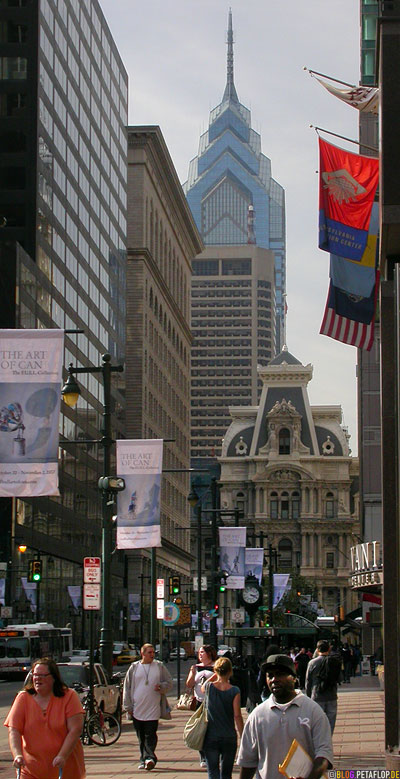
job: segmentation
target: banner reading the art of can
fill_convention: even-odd
[[[122,549],[161,547],[160,517],[160,504],[163,442],[160,438],[146,440],[117,440],[117,473],[119,477],[123,477],[126,485],[125,490],[118,493],[117,547]]]
[[[63,330],[0,330],[0,496],[23,497],[58,495],[58,463],[59,421],[64,335]]]
[[[228,589],[241,589],[244,587],[245,565],[246,527],[219,527],[219,534],[220,556],[220,568],[228,573],[227,583],[226,584]]]
[[[263,569],[264,557],[264,550],[261,546],[261,548],[245,548],[245,577],[249,576],[253,576],[257,579],[259,584],[261,585]]]

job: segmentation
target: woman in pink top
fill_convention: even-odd
[[[85,775],[83,749],[80,740],[84,717],[83,709],[78,694],[63,683],[56,663],[50,658],[43,658],[33,663],[31,679],[17,696],[4,723],[9,729],[9,743],[14,766],[21,769],[21,776],[25,779],[57,779],[61,768],[63,773],[63,779],[83,779]]]

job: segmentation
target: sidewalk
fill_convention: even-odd
[[[370,768],[384,767],[384,711],[383,692],[379,690],[378,677],[354,677],[350,684],[339,686],[338,716],[333,740],[335,760],[334,769]],[[172,721],[161,720],[158,733],[159,739],[157,750],[159,762],[151,774],[159,779],[183,779],[187,777],[195,779],[206,779],[207,771],[199,766],[198,753],[188,749],[183,744],[182,736],[183,726],[190,713],[174,710]],[[94,746],[85,747],[85,759],[88,779],[131,779],[131,777],[147,776],[148,772],[138,771],[138,749],[136,737],[132,725],[124,720],[121,738],[116,744],[105,748]],[[15,779],[15,774],[6,754],[0,754],[0,779]],[[239,769],[235,766],[233,776],[238,777]],[[170,698],[171,705],[174,699]]]

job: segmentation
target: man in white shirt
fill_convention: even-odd
[[[125,677],[123,691],[123,705],[132,719],[139,742],[140,752],[140,758],[139,769],[153,770],[157,762],[155,751],[158,739],[157,735],[158,723],[160,717],[161,695],[167,693],[172,687],[172,677],[161,661],[154,660],[155,651],[153,645],[145,643],[141,649],[141,660],[131,664]]]
[[[312,769],[304,779],[319,779],[326,770],[332,766],[333,759],[331,733],[329,722],[324,712],[316,703],[296,689],[296,672],[294,663],[288,655],[277,654],[270,656],[265,664],[267,684],[272,694],[266,701],[255,708],[248,718],[243,731],[237,762],[240,766],[240,779],[281,779],[278,767],[284,761],[294,738],[298,741],[312,759]]]

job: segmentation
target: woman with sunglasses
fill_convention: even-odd
[[[33,662],[30,679],[16,698],[4,723],[9,729],[9,741],[14,767],[21,769],[21,776],[25,779],[57,779],[61,770],[64,779],[83,779],[85,772],[83,749],[80,740],[84,718],[83,708],[76,692],[65,685],[61,678],[57,664],[50,658],[45,657]]]

